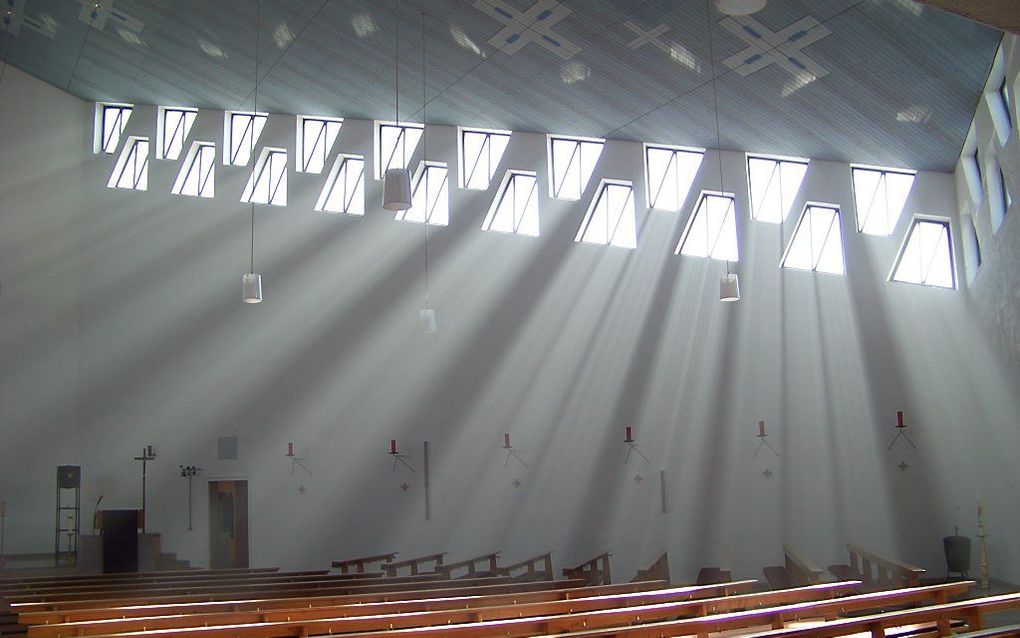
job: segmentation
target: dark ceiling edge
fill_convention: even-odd
[[[985,75],[985,80],[980,91],[976,97],[973,112],[968,130],[964,136],[957,154],[957,165],[959,162],[959,158],[962,157],[964,149],[970,137],[970,131],[974,124],[977,118],[978,112],[981,106],[981,102],[984,98],[986,88],[995,64],[996,59],[1002,50],[1005,33],[1004,31],[1000,37],[999,45],[996,49],[988,65],[988,69]],[[955,165],[952,171],[955,173]]]
[[[1002,31],[1020,35],[1020,11],[1017,11],[1016,0],[913,0],[916,2],[949,13],[957,15],[974,22]]]

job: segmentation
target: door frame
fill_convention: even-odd
[[[208,520],[211,507],[209,500],[209,488],[211,483],[234,481],[243,481],[247,483],[247,489],[248,555],[248,563],[252,566],[254,551],[254,532],[252,500],[252,479],[247,476],[225,475],[227,476],[218,476],[206,477],[205,487],[207,528],[211,524],[211,520]],[[212,541],[211,537],[207,537],[207,553],[210,566],[212,562]]]

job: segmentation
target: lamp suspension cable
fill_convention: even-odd
[[[74,80],[79,63],[82,56],[94,23],[101,9],[101,3],[97,0],[93,4],[89,23],[84,37],[73,66],[65,91],[70,92],[70,87]]]
[[[250,194],[251,206],[251,224],[250,273],[254,273],[254,247],[255,225],[255,211],[256,165],[257,161],[254,154],[255,148],[255,132],[258,115],[257,105],[259,84],[259,28],[260,0],[255,0],[255,72],[255,79],[253,99],[253,111],[251,120],[250,143],[250,160],[252,164],[252,190]]]
[[[719,107],[714,62],[714,41],[712,31],[711,9],[710,0],[706,0],[706,16],[709,45],[709,68],[711,76],[711,83],[713,95],[714,115],[717,142],[716,146],[719,174],[719,190],[721,195],[725,195],[724,184],[721,142],[721,134],[719,112]],[[726,265],[728,275],[730,272],[730,263],[727,258]]]
[[[394,69],[395,73],[395,124],[399,127],[400,122],[399,117],[399,22],[399,0],[394,0],[395,41]],[[402,133],[402,131],[398,131],[398,135]]]
[[[425,34],[426,22],[426,14],[423,10],[421,17],[422,37],[422,94],[423,98],[422,117],[422,145],[423,149],[422,160],[422,182],[425,187],[424,216],[424,242],[425,262],[424,269],[425,291],[425,309],[430,308],[429,289],[428,228],[429,224],[428,172],[427,155],[427,124],[426,109],[427,105],[426,86],[426,38]]]

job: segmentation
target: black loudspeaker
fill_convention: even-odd
[[[57,467],[57,483],[58,487],[67,489],[72,488],[80,488],[81,484],[81,467],[72,465],[63,465]]]
[[[103,535],[102,539],[103,573],[121,573],[138,571],[138,536],[137,532],[139,516],[139,510],[104,510],[103,515]]]

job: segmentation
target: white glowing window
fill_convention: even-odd
[[[266,148],[261,152],[242,194],[241,201],[280,206],[287,206],[287,153],[286,149]]]
[[[253,150],[257,145],[269,116],[265,113],[241,112],[225,112],[224,129],[224,165],[245,166],[249,163]]]
[[[915,178],[915,172],[909,171],[852,166],[852,178],[858,231],[866,234],[887,236],[893,232],[901,214]]]
[[[747,157],[749,191],[751,207],[751,217],[759,221],[774,223],[782,223],[787,217],[800,188],[808,166],[808,160],[792,160],[753,156]]]
[[[955,288],[955,272],[949,223],[943,220],[915,219],[894,268],[892,280],[946,288]]]
[[[108,187],[113,188],[140,190],[147,190],[149,150],[149,142],[148,138],[132,136],[128,138],[117,160],[113,171],[108,182]]]
[[[805,207],[782,262],[782,267],[836,274],[844,274],[844,260],[839,209],[834,206],[810,204]]]
[[[124,104],[113,104],[97,103],[96,122],[94,146],[94,153],[115,153],[118,147],[122,133],[125,131],[129,119],[133,111],[133,106]]]
[[[490,207],[482,226],[484,230],[535,236],[539,236],[539,217],[536,173],[523,171],[507,171],[501,183],[496,197]]]
[[[637,247],[635,210],[632,184],[629,182],[603,179],[599,186],[574,241],[632,248]]]
[[[590,180],[605,144],[604,140],[558,137],[549,136],[549,163],[553,197],[574,200],[580,199]]]
[[[320,211],[358,215],[364,215],[365,210],[364,181],[364,158],[359,156],[351,156],[341,155],[336,160],[317,201],[315,210]]]
[[[343,124],[343,118],[304,117],[300,115],[297,119],[297,146],[300,160],[296,168],[297,172],[305,172],[319,174],[323,171],[327,159],[335,144]]]
[[[210,198],[214,197],[215,145],[207,142],[194,142],[186,155],[172,189],[172,194]]]
[[[459,154],[460,164],[460,184],[461,188],[477,190],[487,190],[496,172],[501,159],[508,145],[511,135],[510,131],[494,131],[461,129]]]
[[[398,124],[377,122],[375,133],[375,179],[382,179],[387,169],[394,168],[407,168],[422,135],[424,128],[422,124],[404,123]]]
[[[647,200],[649,207],[662,210],[677,211],[681,209],[699,169],[704,156],[704,150],[684,149],[645,145],[645,163],[647,194]]]
[[[183,151],[187,137],[197,117],[197,109],[159,107],[158,111],[157,132],[157,159],[177,160]]]
[[[449,223],[448,170],[446,164],[435,162],[423,162],[416,171],[411,208],[405,211],[399,211],[395,214],[397,220],[407,221],[445,226]]]
[[[736,224],[735,202],[733,194],[703,191],[697,207],[691,216],[674,253],[688,256],[707,257],[719,260],[738,261],[738,250]]]

